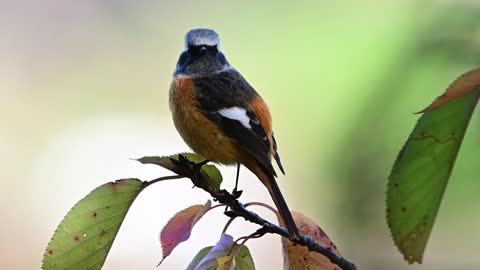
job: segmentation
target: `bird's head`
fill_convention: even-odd
[[[189,31],[185,37],[185,47],[179,58],[174,75],[177,77],[181,76],[186,77],[193,77],[206,76],[218,73],[231,68],[220,48],[220,40],[218,35],[215,31],[210,29],[198,28]]]

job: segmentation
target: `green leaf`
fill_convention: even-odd
[[[211,202],[209,199],[205,205],[195,205],[187,208],[179,212],[173,217],[168,222],[163,229],[160,235],[160,239],[162,247],[163,257],[159,264],[160,265],[166,257],[170,255],[174,248],[179,244],[189,239],[191,233],[194,226],[200,219],[204,215],[211,209]]]
[[[389,177],[387,196],[387,219],[394,242],[409,263],[422,262],[424,251],[430,234],[446,187],[470,119],[480,96],[477,86],[480,82],[480,70],[474,70],[463,75],[452,84],[443,95],[436,99],[431,105],[426,108],[397,158]]]
[[[210,247],[206,247],[199,251],[194,258],[187,267],[186,270],[194,270],[195,268],[206,255],[210,252],[213,247],[214,246],[208,246]]]
[[[83,270],[88,269],[101,269],[122,223],[130,207],[137,196],[147,184],[137,179],[122,179],[102,185],[94,190],[74,206],[63,220],[58,227],[49,243],[43,258],[42,269],[46,270],[55,269]]]
[[[236,265],[235,266],[235,270],[254,270],[255,268],[254,262],[250,252],[247,246],[243,246],[235,258]]]
[[[223,257],[228,256],[234,244],[233,237],[227,234],[223,234],[220,239],[217,243],[210,251],[199,263],[195,268],[195,270],[205,270],[216,269],[224,266],[219,264],[218,259]],[[224,264],[224,262],[221,263]]]
[[[238,246],[234,245],[233,238],[229,235],[224,234],[216,245],[204,248],[196,255],[186,269],[189,270],[225,270],[229,269],[240,270],[254,270],[255,268],[254,263],[249,250],[247,246],[242,246],[241,250],[236,255],[235,259],[232,258],[233,254],[229,254],[233,251],[235,251]]]
[[[153,164],[158,165],[164,168],[176,172],[173,170],[175,166],[170,159],[179,160],[179,155],[186,157],[190,161],[197,163],[204,161],[205,159],[198,155],[194,153],[181,153],[177,154],[168,156],[149,156],[138,159],[138,161],[144,164]],[[220,172],[216,166],[208,164],[201,167],[201,174],[203,175],[210,185],[220,190],[220,186],[223,180],[222,176]]]

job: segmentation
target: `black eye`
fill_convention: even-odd
[[[216,45],[212,46],[204,45],[189,45],[188,48],[188,52],[191,56],[195,57],[208,54],[213,55],[215,55],[218,51],[218,49]]]
[[[217,45],[213,45],[215,46],[206,46],[208,51],[212,53],[217,53],[218,51]]]
[[[190,45],[188,48],[188,53],[192,56],[198,56],[200,55],[200,51],[201,47],[200,46],[196,46]]]

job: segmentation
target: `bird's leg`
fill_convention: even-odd
[[[233,191],[232,190],[232,195],[233,195],[238,199],[241,195],[243,191],[242,190],[238,190],[238,184],[239,178],[240,166],[241,166],[239,162],[237,165],[237,169],[236,178],[235,187]]]
[[[233,195],[235,199],[238,199],[241,195],[243,191],[239,190],[237,190],[238,188],[239,175],[240,169],[240,163],[237,163],[237,168],[236,179],[235,186],[232,192],[232,196]],[[231,211],[227,210],[229,209],[229,206],[227,205],[224,212],[227,216],[232,217],[235,215],[232,215]]]

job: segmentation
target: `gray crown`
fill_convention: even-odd
[[[201,28],[197,28],[199,29],[193,29],[188,32],[185,37],[185,48],[188,48],[189,45],[194,46],[206,45],[207,46],[215,46],[219,47],[220,41],[218,34],[213,30],[209,29]]]

